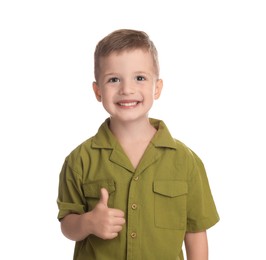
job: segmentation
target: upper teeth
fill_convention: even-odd
[[[124,106],[133,106],[137,104],[137,102],[128,102],[126,103],[119,103],[119,105]]]

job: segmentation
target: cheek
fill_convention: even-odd
[[[102,97],[102,102],[108,104],[106,103],[111,103],[113,99],[113,95],[107,91],[103,91],[105,92],[102,92],[101,99]]]

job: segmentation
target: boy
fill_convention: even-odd
[[[122,260],[127,259],[142,260],[183,260],[182,245],[184,240],[188,260],[208,260],[208,250],[206,230],[215,224],[219,219],[202,162],[193,151],[171,136],[166,126],[162,121],[148,118],[148,113],[154,101],[160,97],[163,83],[159,76],[159,67],[157,50],[145,32],[131,30],[117,30],[108,35],[99,42],[95,51],[95,80],[93,88],[97,101],[101,102],[110,116],[100,127],[97,134],[78,146],[66,159],[60,175],[58,202],[59,212],[58,216],[63,234],[70,239],[76,241],[74,256],[75,260],[95,259],[100,260]]]

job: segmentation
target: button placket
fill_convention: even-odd
[[[138,238],[139,226],[139,213],[140,205],[138,204],[139,200],[138,198],[139,194],[138,190],[140,183],[139,184],[140,177],[136,175],[132,177],[129,189],[128,202],[128,220],[127,225],[128,223],[128,229],[127,252],[130,260],[137,259],[135,255],[137,251],[136,249],[139,248],[139,244],[140,242]]]

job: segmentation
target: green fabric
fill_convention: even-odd
[[[60,176],[58,200],[59,212],[58,216],[59,220],[69,213],[76,213],[80,214],[92,210],[99,200],[100,188],[105,187],[109,192],[109,207],[121,209],[125,212],[126,223],[116,239],[108,240],[102,240],[92,234],[82,241],[76,243],[74,255],[75,260],[95,259],[104,260],[132,260],[162,259],[169,260],[183,260],[182,245],[186,232],[197,232],[205,230],[214,225],[219,219],[208,182],[204,167],[197,155],[182,143],[171,136],[166,126],[161,120],[150,119],[150,121],[158,131],[152,139],[136,169],[135,170],[119,144],[108,128],[108,118],[99,129],[97,134],[80,145],[66,158]],[[135,203],[136,207],[130,207]]]

